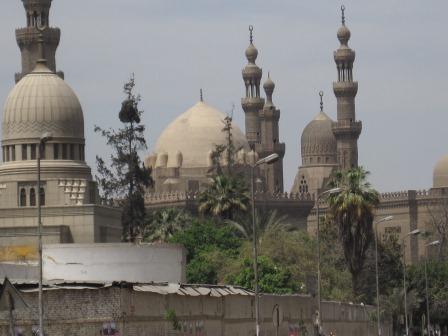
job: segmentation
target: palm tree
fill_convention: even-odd
[[[333,194],[329,196],[329,213],[333,220],[338,225],[340,238],[342,243],[346,262],[352,277],[352,284],[355,295],[360,295],[361,288],[359,279],[366,257],[366,253],[371,242],[374,238],[372,224],[373,226],[374,210],[379,202],[379,195],[377,191],[373,189],[367,179],[369,172],[360,167],[356,167],[344,172],[337,172],[329,186],[333,188],[342,188],[341,192],[337,194]]]
[[[243,180],[237,176],[227,175],[219,175],[214,177],[211,185],[203,192],[199,195],[199,211],[202,213],[207,214],[224,219],[233,219],[237,212],[246,212],[249,204],[250,198],[248,189]]]
[[[289,224],[286,221],[288,217],[287,215],[283,215],[279,216],[277,210],[273,210],[266,216],[261,215],[257,210],[255,218],[257,236],[261,238],[265,233],[273,233],[282,230],[289,231],[291,228]],[[253,230],[251,218],[246,216],[244,220],[240,221],[230,220],[225,220],[224,222],[232,226],[236,229],[248,240],[252,239]]]
[[[186,228],[191,221],[191,216],[183,210],[175,208],[166,208],[155,212],[152,215],[152,217],[144,233],[144,240],[150,242],[166,242],[176,233]]]

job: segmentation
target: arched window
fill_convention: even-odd
[[[44,188],[40,188],[40,205],[45,206],[45,192]]]
[[[30,206],[36,206],[36,195],[35,190],[36,189],[32,188],[30,190]]]
[[[25,188],[22,188],[20,191],[20,198],[19,203],[21,207],[25,207],[26,205],[26,192]]]

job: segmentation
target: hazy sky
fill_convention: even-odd
[[[336,118],[336,100],[332,91],[332,83],[336,77],[336,67],[333,60],[333,51],[339,46],[335,33],[340,25],[340,2],[331,0],[102,0],[53,0],[50,25],[62,28],[62,39],[57,56],[58,69],[64,70],[67,81],[78,94],[84,109],[88,160],[93,168],[96,153],[105,153],[104,141],[93,132],[94,125],[117,126],[117,114],[123,98],[122,85],[134,71],[139,90],[143,98],[144,120],[147,126],[147,137],[151,151],[157,138],[170,121],[196,103],[199,98],[199,88],[204,88],[205,101],[226,113],[235,103],[235,120],[244,130],[244,117],[240,103],[244,90],[241,72],[246,63],[244,52],[248,44],[248,24],[254,25],[255,44],[259,50],[258,64],[277,84],[273,100],[282,113],[280,122],[281,140],[286,143],[285,172],[285,189],[290,189],[300,161],[300,136],[303,129],[319,110],[319,90],[325,91],[325,110],[332,118]],[[371,182],[381,191],[431,188],[433,166],[441,156],[448,154],[447,138],[448,40],[447,0],[379,0],[373,1],[345,0],[347,23],[353,35],[349,45],[358,53],[353,74],[359,83],[356,117],[364,122],[359,144],[360,163],[372,172]],[[0,25],[0,101],[4,101],[13,84],[14,73],[20,70],[20,53],[15,41],[14,28],[25,26],[25,14],[20,0],[2,0],[0,10],[3,14]]]

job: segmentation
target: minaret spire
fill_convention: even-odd
[[[248,62],[245,68],[243,69],[242,74],[245,86],[245,97],[242,98],[242,107],[245,113],[245,121],[246,137],[252,149],[256,150],[255,146],[260,143],[260,122],[259,113],[264,105],[264,99],[260,97],[260,86],[262,75],[262,69],[256,65],[256,60],[258,56],[258,51],[253,42],[253,32],[254,28],[251,24],[249,27],[249,39],[250,43],[245,52],[246,57]]]
[[[261,143],[258,151],[259,157],[265,157],[271,154],[275,153],[279,155],[279,159],[273,164],[260,167],[265,180],[265,189],[272,193],[284,192],[283,177],[283,160],[285,152],[285,144],[280,142],[279,126],[280,110],[275,107],[272,97],[275,88],[275,84],[271,78],[270,73],[268,73],[268,77],[263,86],[266,96],[266,101],[263,108],[260,112]]]
[[[46,59],[48,68],[53,72],[56,72],[56,63],[55,54],[60,41],[60,32],[59,28],[54,28],[50,27],[50,11],[52,0],[22,0],[25,9],[27,26],[16,30],[16,40],[21,52],[22,68],[21,72],[15,75],[16,82],[29,73],[33,71],[36,65],[40,59]],[[41,36],[43,40],[43,47],[44,57],[42,57],[39,44]],[[65,75],[62,72],[57,73],[62,79]],[[45,27],[44,31],[40,31],[39,27]]]
[[[334,57],[337,67],[338,77],[337,82],[333,82],[333,88],[337,101],[337,121],[333,123],[332,129],[337,141],[337,146],[338,162],[341,170],[347,170],[358,165],[358,147],[357,142],[362,130],[362,123],[356,120],[355,105],[355,99],[358,89],[358,83],[353,80],[353,66],[355,59],[355,53],[348,45],[351,35],[350,31],[345,24],[345,7],[341,6],[342,16],[342,24],[337,33],[338,40],[340,41],[340,46],[334,53]]]
[[[200,102],[201,102],[205,101],[203,99],[203,90],[201,87],[200,92]]]

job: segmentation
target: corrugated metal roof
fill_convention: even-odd
[[[151,284],[149,285],[134,285],[133,288],[136,291],[150,292],[164,295],[171,294],[175,294],[185,296],[201,296],[222,297],[230,295],[242,295],[246,296],[253,295],[253,292],[239,287],[228,286],[224,285],[221,286],[217,285],[188,285],[180,284],[182,285],[168,284]]]

